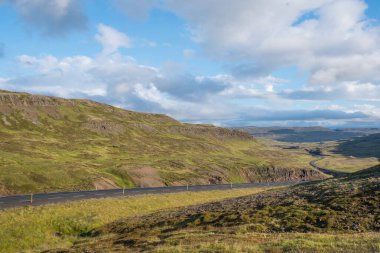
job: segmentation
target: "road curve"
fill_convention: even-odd
[[[162,187],[136,188],[120,189],[98,190],[89,191],[67,192],[42,193],[31,195],[17,195],[0,197],[0,210],[10,208],[16,207],[35,206],[63,202],[97,198],[130,196],[145,194],[159,194],[180,192],[189,191],[203,191],[218,190],[239,189],[247,188],[266,187],[287,186],[302,183],[301,181],[291,181],[289,182],[281,182],[259,183],[229,184],[199,185],[180,186]]]
[[[338,177],[341,176],[346,175],[349,173],[343,172],[335,171],[327,168],[321,167],[315,164],[317,162],[325,158],[325,156],[318,156],[318,159],[316,159],[310,162],[310,165],[316,169],[328,175],[330,175],[334,177]]]

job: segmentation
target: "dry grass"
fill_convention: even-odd
[[[91,200],[37,207],[9,209],[4,211],[0,211],[0,252],[8,253],[13,252],[32,252],[59,247],[67,247],[80,238],[81,234],[85,234],[98,227],[114,221],[121,218],[147,214],[158,210],[176,207],[180,207],[225,199],[256,193],[264,190],[266,188],[258,188],[254,189],[231,190],[223,191],[191,192],[157,195],[134,196],[123,198],[111,198]]]

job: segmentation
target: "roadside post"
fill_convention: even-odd
[[[33,202],[33,193],[30,193],[30,204],[34,203]]]
[[[123,186],[123,196],[125,193],[125,188]]]

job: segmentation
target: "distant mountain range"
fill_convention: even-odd
[[[236,129],[245,131],[255,137],[261,137],[274,139],[279,141],[290,142],[319,142],[330,141],[345,140],[370,134],[380,133],[380,128],[351,128],[333,129],[316,126],[314,127],[261,127],[249,126],[247,127],[233,128]]]

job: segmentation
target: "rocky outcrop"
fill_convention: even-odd
[[[46,96],[38,95],[31,95],[24,93],[0,93],[0,106],[4,105],[9,106],[21,106],[25,107],[30,106],[56,106],[64,104],[65,105],[74,105],[74,101],[58,98]]]
[[[208,126],[193,125],[189,126],[183,125],[185,126],[173,126],[169,128],[172,133],[178,133],[186,135],[191,135],[204,136],[218,138],[232,138],[249,139],[253,139],[253,137],[249,134],[240,130],[223,128],[220,127]]]
[[[271,182],[294,181],[303,181],[320,180],[326,178],[327,176],[316,170],[312,169],[294,169],[294,170],[286,168],[268,167],[264,167],[260,168],[242,169],[242,177],[246,179],[251,182]]]
[[[97,133],[100,134],[108,135],[109,134],[118,134],[122,133],[125,129],[123,125],[114,122],[102,121],[92,121],[84,123],[82,125],[84,128]]]

